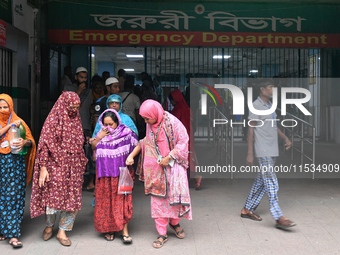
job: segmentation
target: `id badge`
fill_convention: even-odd
[[[3,142],[2,142],[0,146],[2,147],[0,148],[5,148],[9,146],[9,142],[7,140]]]

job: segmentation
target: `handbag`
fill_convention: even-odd
[[[123,195],[131,194],[132,192],[133,187],[134,183],[129,170],[127,167],[119,167],[120,171],[118,186],[118,194],[125,194]]]

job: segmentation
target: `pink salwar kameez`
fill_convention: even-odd
[[[142,105],[140,109],[141,116],[158,120],[154,125],[147,125],[146,137],[140,141],[141,149],[142,149],[140,162],[142,163],[137,170],[140,180],[144,181],[145,191],[145,195],[151,195],[151,215],[155,220],[157,232],[161,235],[166,235],[166,231],[169,220],[171,225],[177,225],[181,218],[192,219],[191,205],[187,175],[186,170],[188,166],[188,146],[189,138],[186,129],[178,119],[169,113],[163,110],[160,104],[153,100],[147,100]],[[173,166],[161,167],[157,161],[160,154],[163,158],[169,155],[175,160]]]

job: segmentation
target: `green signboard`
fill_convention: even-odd
[[[340,9],[340,5],[319,5],[315,4],[301,5],[289,3],[290,4],[282,4],[264,3],[260,4],[238,3],[207,3],[203,4],[187,3],[173,3],[159,2],[153,3],[147,2],[143,3],[137,2],[123,2],[117,3],[111,2],[77,3],[67,2],[48,2],[49,16],[49,29],[90,29],[141,30],[176,31],[203,31],[226,32],[253,32],[310,33],[340,33],[340,21],[339,17]]]
[[[164,45],[187,46],[238,46],[291,47],[317,47],[340,48],[340,20],[337,16],[340,12],[340,5],[294,4],[284,4],[262,3],[255,4],[245,3],[208,3],[200,4],[196,3],[134,2],[123,2],[119,3],[105,2],[67,3],[67,7],[63,2],[48,2],[48,19],[49,39],[50,43],[63,44],[117,45]]]

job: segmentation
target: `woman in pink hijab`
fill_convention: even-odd
[[[181,218],[192,219],[191,204],[186,170],[188,167],[188,147],[189,137],[185,127],[178,119],[168,112],[164,111],[160,103],[154,100],[145,100],[141,106],[139,112],[147,124],[145,138],[139,141],[139,143],[128,157],[126,161],[127,166],[134,164],[134,158],[141,150],[141,160],[142,164],[138,167],[137,172],[141,181],[144,181],[145,195],[151,195],[151,214],[155,221],[157,231],[159,235],[153,243],[153,248],[161,248],[168,239],[167,232],[167,224],[175,231],[175,235],[182,240],[186,235],[179,223]]]

